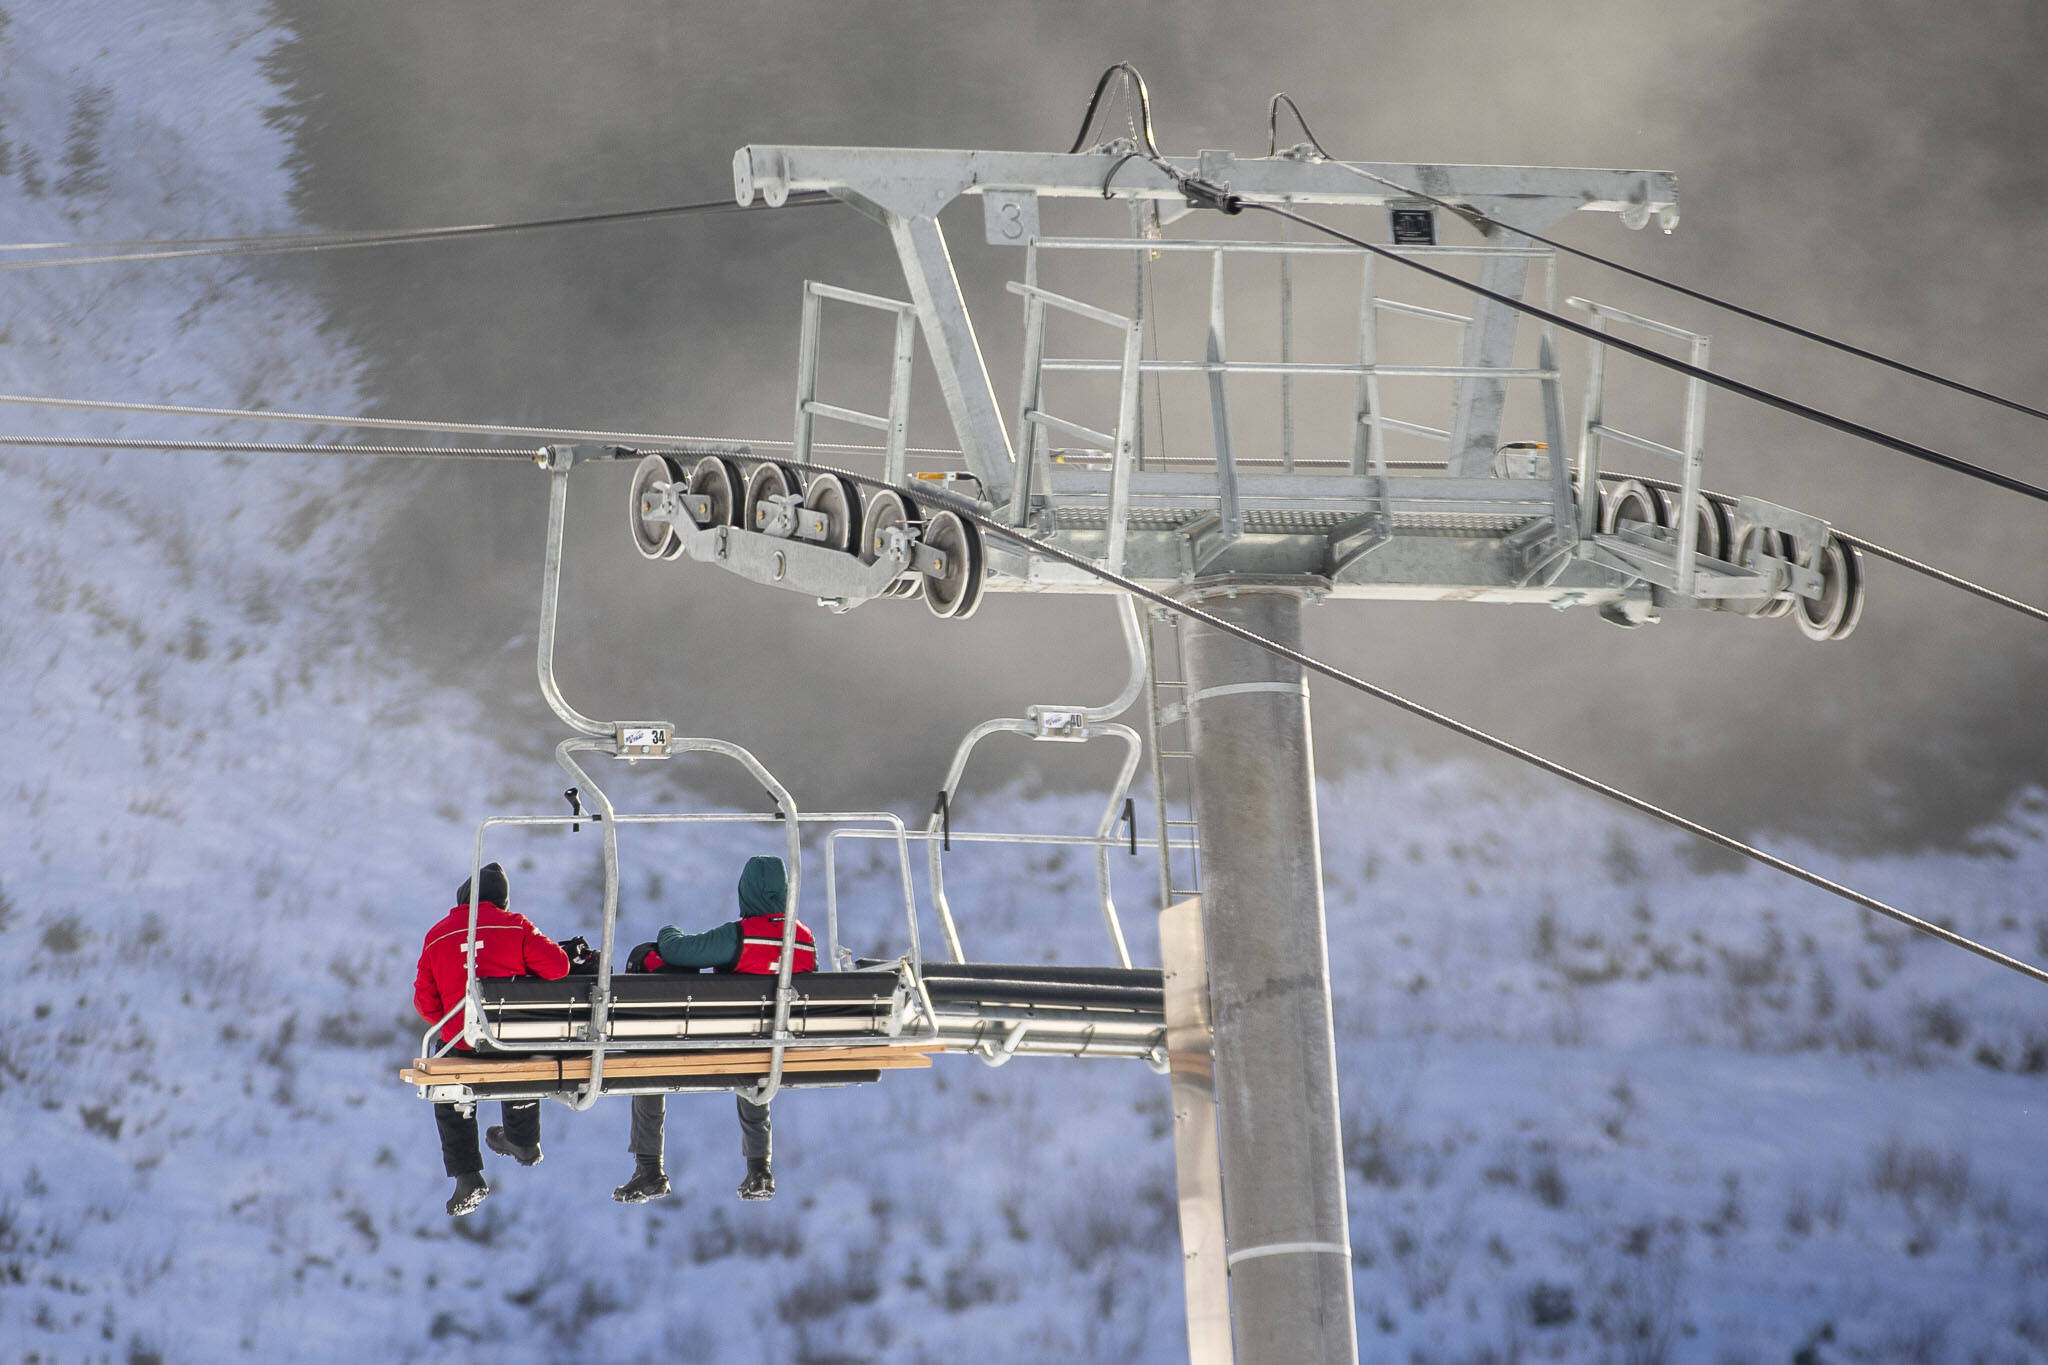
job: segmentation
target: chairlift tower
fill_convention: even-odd
[[[1373,232],[1402,257],[1469,271],[1480,289],[1556,308],[1555,253],[1513,230],[1547,231],[1574,212],[1618,214],[1629,228],[1677,223],[1676,179],[1663,171],[1335,163],[1305,146],[1267,157],[1150,158],[1122,139],[1076,154],[752,145],[734,156],[738,203],[829,194],[886,229],[904,271],[905,300],[807,281],[789,461],[725,454],[647,453],[634,476],[628,519],[646,558],[698,560],[846,611],[878,597],[920,597],[941,618],[971,615],[985,592],[1114,593],[1122,589],[1048,552],[1056,550],[1298,651],[1304,605],[1347,599],[1581,605],[1630,627],[1683,607],[1798,617],[1809,637],[1838,638],[1854,626],[1863,592],[1856,558],[1818,518],[1752,498],[1722,499],[1703,492],[1704,385],[1692,380],[1668,441],[1625,431],[1605,421],[1608,349],[1593,342],[1574,458],[1568,461],[1556,331],[1547,324],[1518,362],[1519,311],[1483,296],[1464,314],[1394,297],[1399,270],[1346,243],[1168,232],[1252,221],[1191,212],[1186,180],[1291,209],[1375,214]],[[1194,1051],[1173,1051],[1192,1355],[1199,1361],[1354,1361],[1356,1338],[1307,689],[1299,667],[1211,625],[1174,640],[1177,670],[1145,635],[1162,907],[1198,889],[1213,1055],[1213,1131]],[[1015,406],[1002,404],[940,218],[963,195],[980,197],[985,241],[1016,252],[1023,368]],[[1143,288],[1090,299],[1048,287],[1055,268],[1093,259],[1157,269],[1190,267],[1208,299],[1198,352],[1164,356]],[[819,396],[821,323],[827,309],[868,315],[891,354],[891,388],[877,412]],[[1297,358],[1295,269],[1359,266],[1349,349],[1336,357]],[[958,468],[911,475],[907,431],[916,336],[920,335],[959,446]],[[1254,358],[1231,346],[1225,280],[1278,263],[1282,355]],[[1207,426],[1205,449],[1166,458],[1140,416],[1179,374],[1207,391],[1178,427]],[[804,468],[817,464],[821,421],[879,433],[878,487]],[[1294,390],[1336,385],[1350,416],[1336,436],[1296,442]],[[1706,337],[1575,298],[1593,326],[1662,338],[1704,367]],[[1104,710],[1033,707],[1034,739],[1083,739],[1110,730]],[[1616,445],[1673,462],[1672,480],[1615,480],[1601,460]],[[1245,430],[1246,385],[1279,379],[1280,430]],[[1531,394],[1535,440],[1503,440],[1511,394]],[[1171,819],[1167,760],[1189,768],[1193,819]],[[1052,232],[1049,219],[1101,215],[1106,199],[1117,230],[1097,235]],[[1410,359],[1390,343],[1421,328],[1439,328],[1441,356]],[[1449,392],[1448,412],[1394,401],[1411,380]],[[1099,334],[1094,355],[1052,354],[1053,329]],[[1200,876],[1174,859],[1172,830],[1195,828]],[[1068,377],[1096,376],[1094,409],[1060,398]],[[1388,443],[1419,444],[1431,459],[1390,460]],[[1220,1204],[1223,1247],[1196,1234]],[[1165,750],[1161,734],[1183,724],[1188,746]],[[1169,1038],[1177,972],[1168,944]],[[1126,635],[1140,629],[1124,596]]]

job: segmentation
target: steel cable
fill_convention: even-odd
[[[1323,661],[1115,573],[1085,557],[1034,539],[1029,532],[984,515],[963,499],[810,462],[793,462],[796,468],[812,472],[830,472],[874,488],[892,490],[901,496],[948,509],[975,522],[983,531],[1006,539],[1026,550],[1080,570],[1116,588],[1188,619],[1235,637],[1262,650],[1514,758],[1888,918],[2041,983],[2048,984],[2048,971],[1891,905],[1626,791],[1380,686]]]
[[[265,453],[289,453],[391,457],[491,459],[533,461],[532,452],[498,449],[338,444],[160,440],[143,438],[45,437],[0,434],[0,447],[23,447],[144,450],[175,452]]]
[[[1552,238],[1532,230],[1508,224],[1469,205],[1461,205],[1408,186],[1332,156],[1320,143],[1292,98],[1281,92],[1269,102],[1269,156],[1277,153],[1277,115],[1283,101],[1301,127],[1308,146],[1326,163],[1408,196],[1433,204],[1471,223],[1487,225],[1534,240],[1569,255],[1818,344],[2037,419],[2048,420],[2048,411],[1827,335]]]
[[[1865,552],[2040,621],[2048,622],[2048,611],[1864,538],[1832,527],[1832,534],[1845,543]],[[1602,472],[1602,479],[1632,479],[1667,492],[1682,493],[1682,485],[1675,481],[1643,475]],[[1709,498],[1725,507],[1733,507],[1739,500],[1733,495],[1702,489],[1701,496]]]
[[[728,444],[784,448],[794,445],[789,439],[696,436],[656,433],[640,433],[282,412],[256,409],[137,403],[30,395],[0,394],[0,405],[39,406],[79,410],[135,413],[357,428],[630,444]],[[112,438],[64,438],[16,437],[12,444],[59,446],[103,442]],[[814,447],[849,452],[880,452],[886,447],[854,443],[814,442]],[[911,447],[905,453],[927,456],[960,458],[962,454],[958,449]],[[217,449],[220,443],[208,442],[178,448]],[[141,448],[171,448],[160,443],[145,441]]]
[[[1060,562],[1182,617],[1233,636],[1267,652],[1637,811],[1765,865],[1943,942],[2048,985],[2048,972],[1693,820],[1343,670],[1110,571],[1087,558],[1046,543],[986,515],[960,497],[910,485],[900,485],[843,468],[807,461],[782,461],[806,472],[835,474],[871,488],[886,489],[924,505],[938,505],[972,521],[984,531],[1017,544],[1022,550]],[[192,443],[186,447],[130,438],[48,438],[0,437],[0,445],[56,444],[134,448],[244,449],[305,453],[456,458],[532,458],[524,453],[423,447],[300,446],[247,443]],[[672,438],[671,444],[712,444],[697,438]],[[434,430],[457,429],[433,424],[416,424]]]
[[[786,439],[634,433],[271,412],[257,409],[204,408],[156,404],[137,404],[18,395],[0,395],[0,405],[11,404],[379,429],[603,442],[623,444],[690,445],[725,444],[774,449],[792,448],[794,443]],[[425,456],[428,448],[296,445],[202,441],[162,441],[143,438],[55,437],[17,435],[0,437],[0,445],[20,447],[147,449],[193,451],[211,450],[318,453],[332,451],[372,454]],[[1869,540],[1837,529],[1843,540],[1871,554],[2037,620],[2048,622],[2048,611]],[[812,448],[847,453],[881,453],[885,447],[870,444],[814,442]],[[953,448],[911,447],[905,453],[932,458],[959,459],[963,452]],[[1632,476],[1671,492],[1677,484],[1645,476]],[[1392,462],[1397,467],[1442,468],[1433,462]],[[1241,460],[1248,466],[1278,465],[1279,461]],[[1731,495],[1710,493],[1717,500],[1732,506]],[[1346,462],[1329,462],[1332,467],[1349,468]],[[511,457],[527,458],[526,452],[510,452]],[[1164,463],[1202,463],[1190,459]]]
[[[1254,209],[1301,224],[1457,288],[1673,372],[1839,432],[2038,500],[2048,501],[2048,489],[1950,455],[1717,372],[1705,369],[1428,265],[1392,250],[1280,206],[1224,193],[1213,187],[1201,187],[1203,191],[1241,209]],[[1170,165],[1160,163],[1166,170],[1184,180]]]
[[[77,242],[0,245],[6,251],[59,250],[85,251],[93,254],[0,262],[0,272],[127,262],[281,254],[466,240],[492,236],[586,226],[615,225],[694,215],[763,212],[728,199],[609,212],[503,222],[406,229],[215,238],[141,239],[125,242]],[[785,206],[801,207],[834,201],[828,194],[807,192],[790,195]]]

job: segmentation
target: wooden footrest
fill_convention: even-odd
[[[399,1073],[402,1082],[413,1085],[469,1085],[515,1082],[567,1082],[588,1080],[591,1060],[584,1055],[509,1057],[446,1056],[415,1060]],[[603,1074],[608,1078],[766,1073],[773,1060],[768,1048],[674,1053],[623,1052],[606,1055]],[[784,1052],[783,1070],[790,1073],[929,1068],[930,1053],[915,1044],[886,1046],[789,1049]]]

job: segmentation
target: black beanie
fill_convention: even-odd
[[[507,879],[500,865],[495,861],[481,868],[479,902],[494,904],[502,909],[507,907],[509,899],[509,889]],[[466,878],[457,893],[456,900],[458,905],[466,906],[470,902],[471,882]]]

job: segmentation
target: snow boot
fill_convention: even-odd
[[[453,1217],[463,1217],[475,1211],[492,1190],[480,1172],[469,1172],[457,1176],[455,1191],[445,1204],[447,1214]]]
[[[612,1196],[615,1201],[626,1204],[638,1204],[666,1197],[671,1193],[670,1182],[663,1170],[660,1159],[636,1156],[636,1170],[627,1183],[615,1188]]]
[[[509,1141],[502,1126],[493,1126],[487,1129],[485,1137],[486,1143],[494,1152],[513,1158],[522,1166],[529,1167],[539,1164],[544,1158],[538,1143],[531,1147],[521,1147]]]
[[[737,1192],[740,1199],[748,1201],[764,1201],[772,1198],[776,1189],[769,1161],[765,1158],[749,1158],[747,1176],[739,1186]]]

